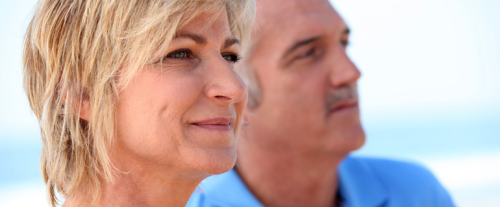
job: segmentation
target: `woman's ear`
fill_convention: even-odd
[[[86,122],[90,121],[90,113],[91,115],[90,106],[90,99],[88,93],[89,92],[75,90],[74,87],[69,86],[65,86],[65,88],[62,84],[58,86],[61,94],[61,99],[66,106],[67,104],[67,107],[71,107],[70,109],[72,114],[74,115],[78,115],[81,119],[88,121]],[[78,95],[75,94],[80,94]]]
[[[81,101],[80,111],[79,116],[80,118],[86,120],[86,121],[90,121],[90,103],[88,98],[85,98],[85,99]]]

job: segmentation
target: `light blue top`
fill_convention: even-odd
[[[428,170],[421,166],[410,163],[383,159],[356,157],[348,157],[343,161],[339,167],[339,191],[340,195],[344,201],[343,207],[372,207],[376,206],[391,207],[444,207],[455,206],[452,201],[451,197],[434,176]],[[189,201],[186,207],[259,207],[263,206],[249,190],[235,171],[232,170],[221,175],[211,177],[202,182]]]

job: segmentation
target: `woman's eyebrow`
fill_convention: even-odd
[[[197,43],[197,44],[204,45],[208,43],[207,38],[204,37],[196,34],[186,33],[179,33],[181,34],[176,34],[174,37],[174,39],[179,38],[187,38],[191,39]]]
[[[240,41],[237,39],[233,37],[230,37],[226,39],[224,44],[224,48],[227,48],[235,44],[240,44]]]
[[[208,43],[207,38],[204,37],[200,35],[189,33],[179,33],[174,36],[174,39],[179,38],[187,38],[191,39],[197,43],[197,44],[204,45]],[[225,41],[224,44],[224,48],[227,48],[235,44],[239,44],[241,42],[236,38],[232,37],[228,37]]]

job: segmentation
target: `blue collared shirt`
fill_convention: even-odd
[[[342,198],[344,203],[343,207],[373,207],[377,206],[390,207],[444,207],[455,206],[449,194],[429,171],[423,167],[415,164],[391,160],[383,159],[355,157],[348,157],[343,161],[339,167],[339,193]],[[208,178],[200,184],[199,189],[195,191],[186,207],[259,207],[263,206],[249,190],[234,169],[226,173]]]

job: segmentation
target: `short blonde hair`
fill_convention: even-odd
[[[123,1],[111,0],[39,0],[32,19],[26,32],[23,55],[24,75],[24,85],[31,107],[40,124],[43,147],[41,158],[41,169],[43,178],[47,186],[47,196],[53,206],[59,203],[56,192],[68,197],[78,192],[92,195],[94,200],[98,199],[99,190],[103,181],[113,181],[114,174],[108,155],[108,149],[115,134],[115,105],[119,90],[131,80],[144,66],[157,58],[158,51],[166,51],[176,32],[194,18],[203,12],[212,12],[217,15],[226,9],[231,32],[243,43],[248,40],[255,11],[255,0],[127,0]],[[89,100],[90,108],[90,123],[79,118],[82,100]],[[118,70],[127,64],[127,71]]]

